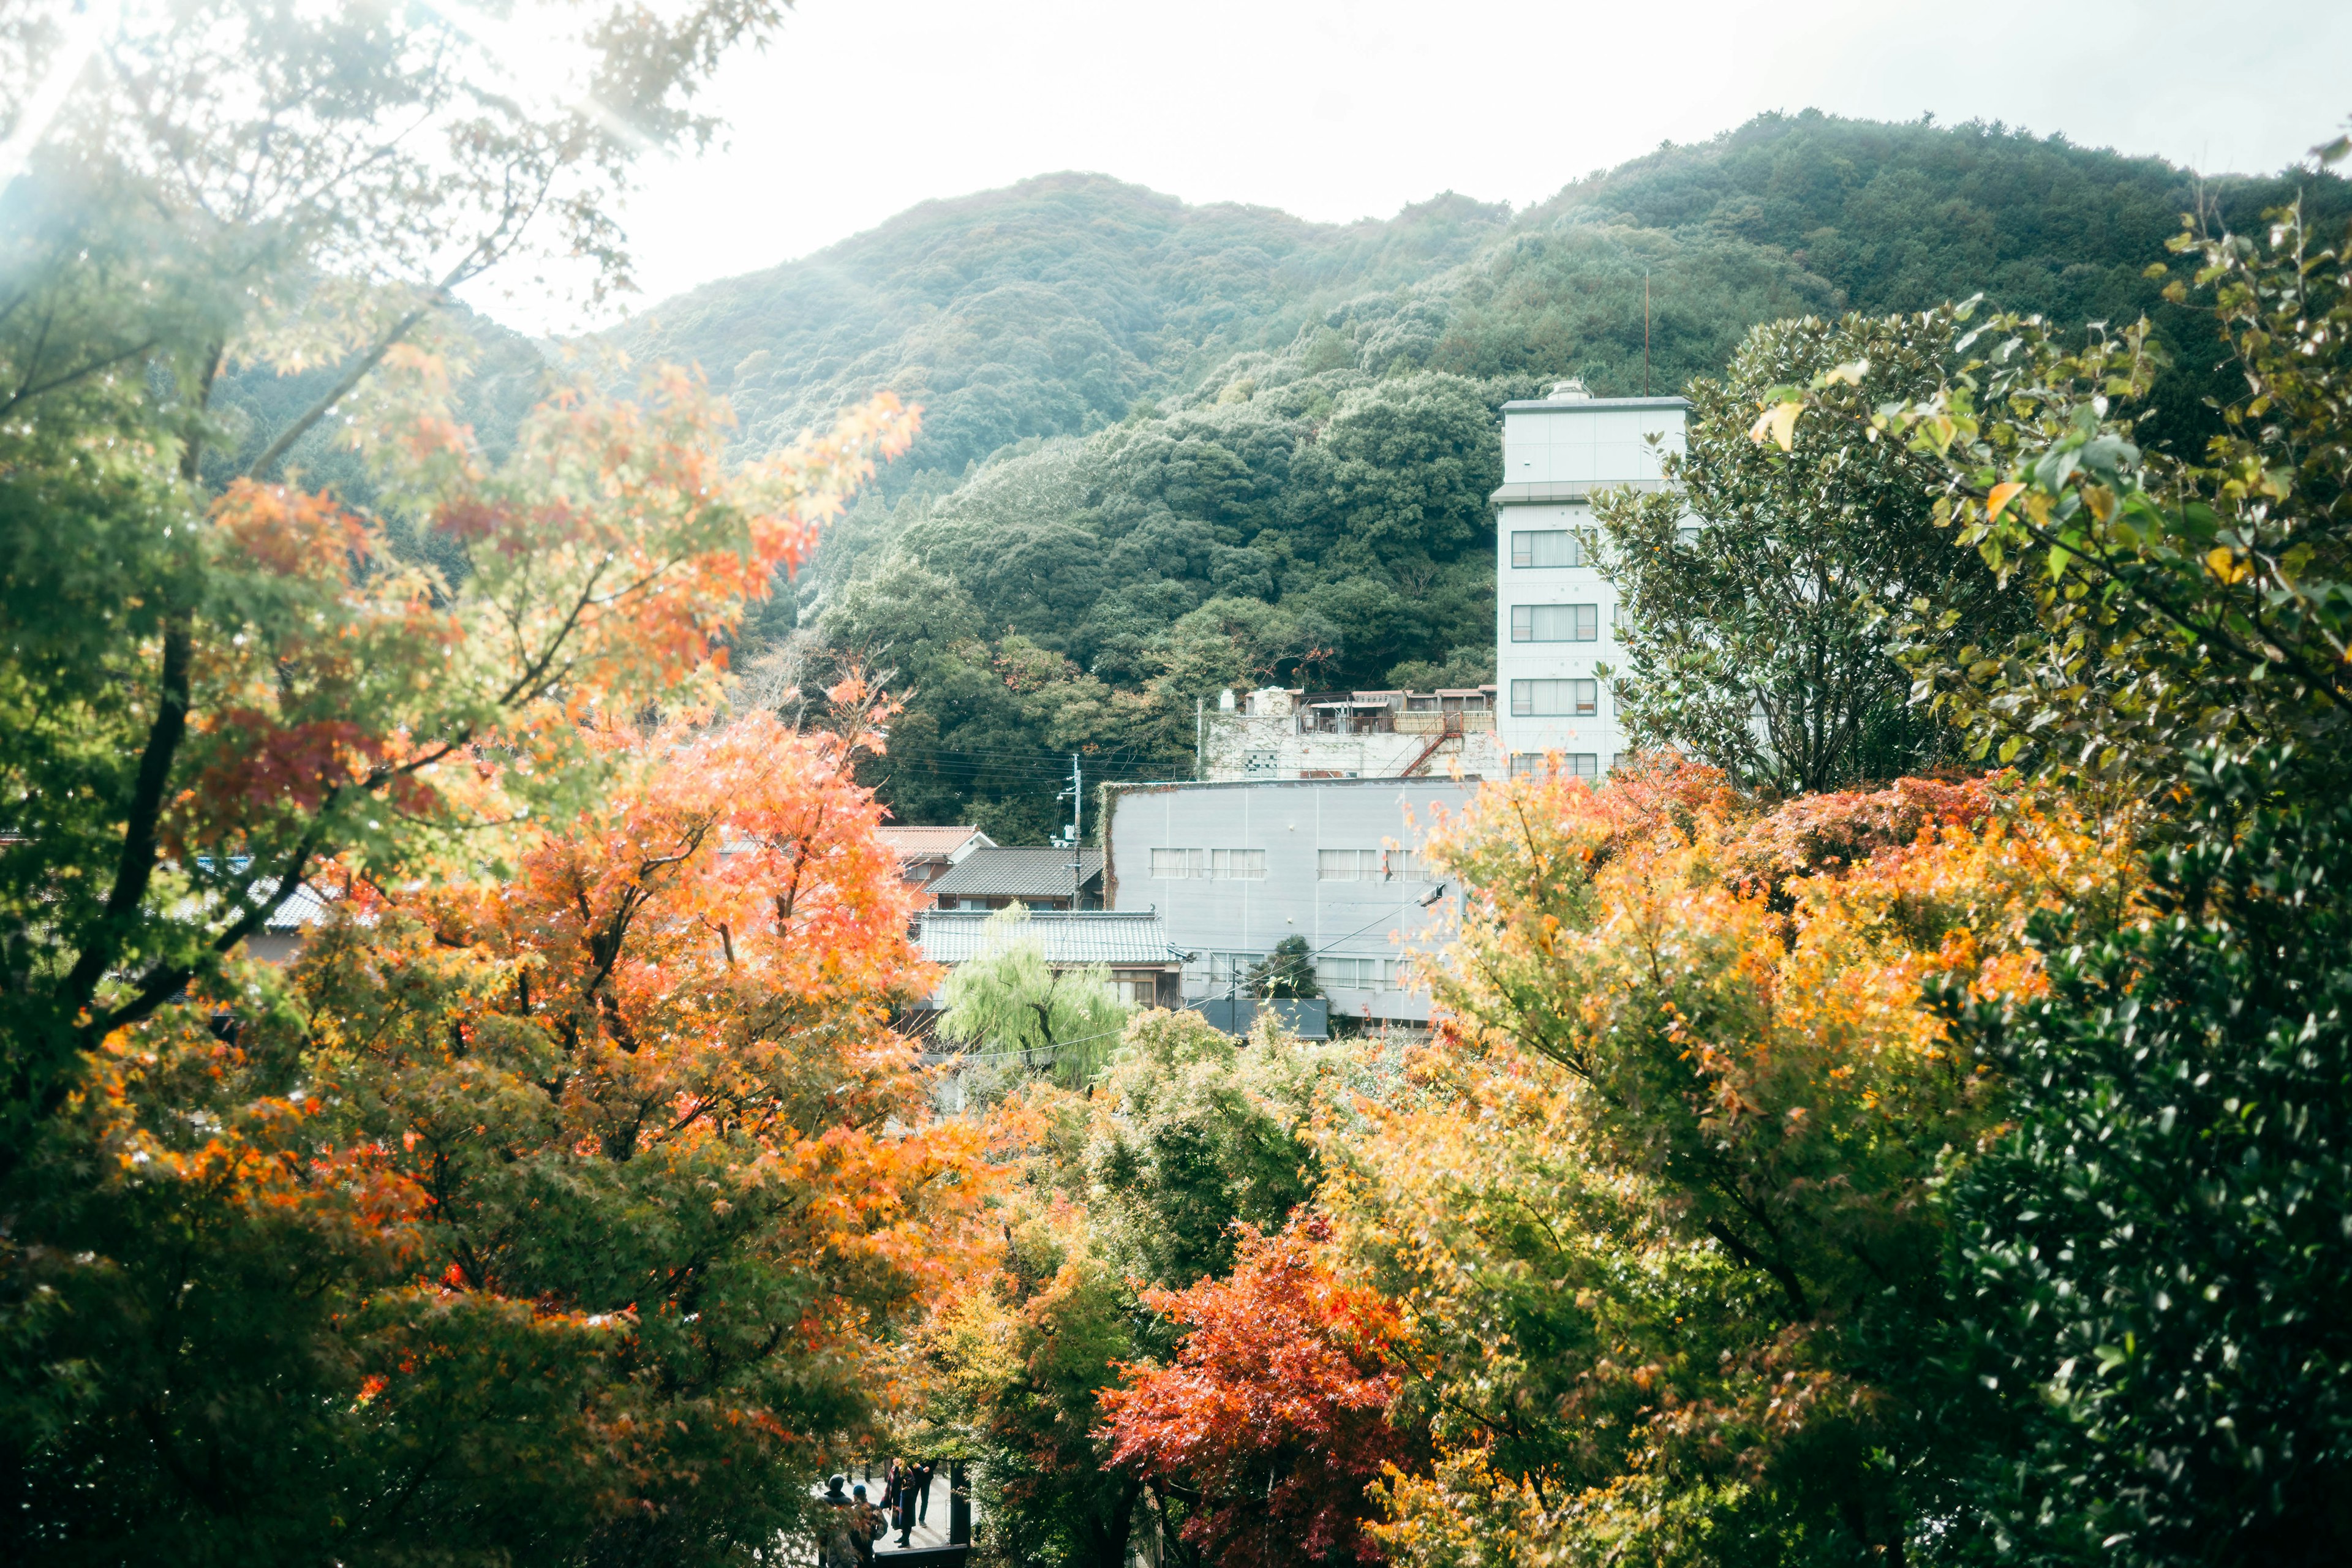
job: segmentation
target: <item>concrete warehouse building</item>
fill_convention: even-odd
[[[1591,500],[1593,492],[1622,487],[1654,490],[1663,483],[1661,455],[1685,451],[1687,401],[1679,396],[1593,399],[1579,380],[1558,383],[1548,398],[1504,404],[1504,481],[1490,498],[1497,509],[1497,736],[1513,772],[1541,767],[1547,752],[1559,752],[1564,770],[1594,781],[1610,771],[1627,742],[1602,665],[1621,664],[1617,594],[1597,568]]]
[[[1105,898],[1117,911],[1153,911],[1164,921],[1169,944],[1183,955],[1181,991],[1188,1003],[1224,996],[1286,936],[1306,937],[1333,1017],[1425,1026],[1431,1011],[1427,992],[1407,987],[1405,961],[1443,942],[1456,906],[1454,890],[1431,877],[1418,849],[1436,815],[1462,811],[1477,791],[1476,782],[1416,777],[1118,784],[1105,789]]]

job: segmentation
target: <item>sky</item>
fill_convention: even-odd
[[[1884,120],[1993,121],[2213,172],[2276,171],[2343,127],[2352,105],[2352,0],[2272,0],[2259,8],[2211,0],[1954,0],[1941,5],[1824,0],[1805,4],[1455,1],[1194,0],[1149,5],[1042,0],[802,0],[777,42],[726,65],[704,102],[730,124],[722,145],[693,159],[655,158],[623,217],[638,264],[638,310],[694,285],[803,257],[913,205],[1068,168],[1104,173],[1194,202],[1244,201],[1328,222],[1385,216],[1444,190],[1525,206],[1577,177],[1672,142],[1702,142],[1763,111],[1804,110]],[[477,301],[519,327],[560,331],[598,324],[570,305],[491,279]]]

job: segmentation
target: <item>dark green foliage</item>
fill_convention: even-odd
[[[617,335],[635,358],[698,363],[734,401],[753,445],[772,445],[885,387],[925,405],[924,437],[887,483],[903,486],[926,468],[957,471],[1024,437],[1087,433],[1124,418],[1139,400],[1244,350],[1280,344],[1319,310],[1361,291],[1405,286],[1466,257],[1505,221],[1508,210],[1448,195],[1407,209],[1391,221],[1317,226],[1273,210],[1224,203],[1201,207],[1100,176],[1063,173],[998,191],[924,204],[808,260],[706,286],[656,308]]]
[[[1944,396],[1887,420],[1923,450],[1945,453],[1951,477],[1938,507],[2033,614],[2013,636],[1924,597],[1901,634],[1903,657],[1934,702],[1970,732],[1975,755],[2042,768],[2084,770],[2158,800],[2173,792],[2185,755],[2284,744],[2305,796],[2336,797],[2352,742],[2352,222],[2322,225],[2298,207],[2276,212],[2264,239],[2189,230],[2172,247],[2197,258],[2196,278],[2167,286],[2179,309],[2194,303],[2240,384],[2204,453],[2190,462],[2139,444],[2140,414],[2164,379],[2161,350],[2137,328],[2074,351],[2041,319],[1996,316],[1962,344],[1973,353]]]
[[[1244,984],[1253,995],[1281,999],[1309,999],[1321,995],[1315,975],[1311,948],[1306,937],[1293,934],[1279,941],[1265,959],[1252,968]]]
[[[1996,1531],[1977,1552],[2044,1563],[2123,1559],[2146,1564],[2344,1563],[2352,1553],[2352,814],[2336,804],[2274,813],[2255,808],[2282,784],[2267,757],[2199,779],[2191,843],[2154,859],[2158,919],[2100,939],[2053,918],[2040,936],[2053,958],[2051,995],[2005,1014],[1979,1008],[1964,1022],[2014,1084],[2016,1133],[1966,1171],[1951,1198],[1961,1245],[1956,1306],[1969,1332],[1973,1373],[2011,1397],[1970,1500]]]

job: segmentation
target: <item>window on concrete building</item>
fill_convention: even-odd
[[[1261,849],[1226,849],[1156,848],[1151,851],[1150,876],[1163,879],[1264,879],[1265,876],[1265,852]]]
[[[1377,880],[1381,879],[1383,852],[1377,850],[1322,849],[1318,852],[1318,880]]]
[[[1543,773],[1550,769],[1556,757],[1558,769],[1561,775],[1592,781],[1600,776],[1599,753],[1573,752],[1549,753],[1543,752],[1514,752],[1510,758],[1510,771],[1513,776],[1525,776]]]
[[[1412,850],[1394,849],[1385,852],[1384,876],[1387,879],[1422,881],[1429,879],[1423,852]]]
[[[1244,773],[1246,777],[1274,777],[1279,773],[1279,752],[1268,750],[1255,750],[1245,752],[1244,758]]]
[[[1343,957],[1325,955],[1316,959],[1315,966],[1318,979],[1328,988],[1382,989],[1387,987],[1391,977],[1393,961],[1379,958]]]
[[[1250,970],[1264,961],[1265,953],[1255,952],[1213,952],[1208,954],[1211,980],[1217,985],[1227,985],[1238,980],[1245,980]]]
[[[1546,605],[1515,605],[1512,610],[1511,635],[1513,642],[1597,641],[1599,629],[1599,606],[1592,604]]]
[[[1515,679],[1510,683],[1511,710],[1515,716],[1594,716],[1598,713],[1599,684],[1594,679]]]
[[[1676,531],[1678,542],[1685,548],[1697,548],[1701,531],[1697,526],[1685,525],[1677,528]]]
[[[1516,568],[1580,567],[1591,564],[1583,533],[1578,530],[1517,531],[1511,534],[1512,565]]]

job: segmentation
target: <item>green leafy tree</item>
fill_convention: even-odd
[[[1278,942],[1265,960],[1252,966],[1244,981],[1245,989],[1253,995],[1268,998],[1297,999],[1315,998],[1321,994],[1315,974],[1311,947],[1305,936],[1292,935]]]
[[[1596,505],[1609,572],[1622,597],[1617,637],[1627,655],[1614,683],[1621,712],[1639,744],[1675,749],[1777,793],[1822,792],[1919,770],[1956,750],[1937,716],[1910,703],[1910,677],[1893,658],[1890,616],[1924,599],[1959,623],[1996,635],[2025,619],[2024,607],[1983,563],[1953,548],[1933,510],[1943,471],[1936,459],[1871,429],[1867,412],[1885,403],[1930,395],[1941,385],[1957,326],[1948,310],[1915,317],[1802,319],[1759,327],[1748,333],[1723,379],[1693,382],[1687,452],[1665,456],[1666,489],[1648,494],[1617,491]],[[1827,416],[1807,422],[1788,447],[1750,438],[1759,406],[1777,404],[1774,388],[1818,379]]]
[[[2266,236],[2182,234],[2173,248],[2196,259],[2194,277],[2167,286],[2178,300],[2205,300],[2209,324],[2243,378],[2244,394],[2221,406],[2222,429],[2195,461],[2142,447],[2133,435],[2165,360],[2144,323],[2075,349],[2040,319],[1996,316],[1970,338],[1988,352],[1956,374],[1949,394],[1885,421],[1951,465],[1940,508],[1967,544],[2032,604],[2032,622],[2011,636],[1990,636],[1929,599],[1913,605],[1904,653],[1932,703],[1969,731],[1974,756],[2032,766],[2075,768],[2153,796],[2171,788],[2188,754],[2291,743],[2312,792],[2334,789],[2345,754],[2352,599],[2346,574],[2352,518],[2352,442],[2344,416],[2347,326],[2352,326],[2352,229],[2319,234],[2296,206],[2275,213]]]
[[[943,1038],[968,1045],[1033,1073],[1051,1073],[1069,1084],[1083,1084],[1108,1055],[1130,1011],[1113,992],[1107,965],[1055,968],[1048,963],[1042,941],[1024,930],[1030,917],[1026,907],[1016,902],[989,918],[983,953],[956,967],[942,991],[945,1006],[937,1027]]]

